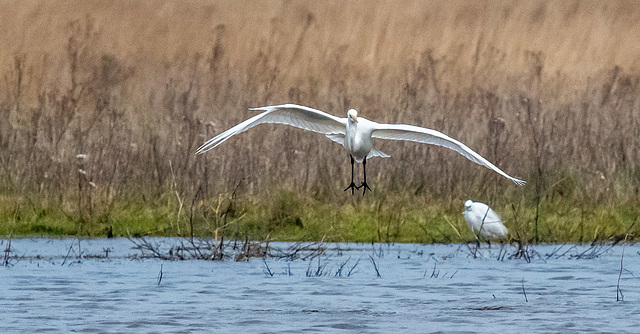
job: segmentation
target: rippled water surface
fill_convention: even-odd
[[[369,244],[326,244],[328,253],[311,261],[298,260],[254,259],[248,262],[172,261],[135,258],[140,254],[127,239],[104,239],[82,240],[80,250],[77,239],[13,239],[10,254],[21,256],[6,267],[0,267],[2,286],[0,294],[0,333],[55,332],[135,332],[190,333],[194,332],[245,333],[352,332],[356,333],[493,332],[640,332],[640,246],[626,245],[620,286],[625,301],[616,302],[616,290],[623,247],[558,246],[554,245],[534,246],[530,263],[522,259],[496,260],[501,247],[483,245],[475,259],[467,245]],[[172,244],[173,239],[154,239],[160,244]],[[515,248],[507,248],[507,254],[515,253]],[[265,274],[267,266],[274,276]],[[157,283],[162,266],[162,280]],[[374,261],[381,277],[377,277]],[[337,276],[341,264],[345,264]]]

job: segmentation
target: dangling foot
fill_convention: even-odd
[[[353,182],[354,167],[354,163],[355,161],[352,155],[350,155],[351,169],[352,174],[351,177],[351,181],[350,185],[346,188],[343,190],[346,191],[349,189],[351,189],[353,195],[355,190],[359,189],[359,187],[355,185],[354,180]]]
[[[351,189],[352,195],[354,194],[355,190],[361,188],[357,186],[356,186],[354,182],[352,181],[350,185],[346,188],[343,190],[346,191],[350,189]]]
[[[367,183],[366,170],[366,156],[363,160],[363,172],[364,180],[358,188],[358,189],[363,188],[363,197],[368,189],[371,193],[372,191],[370,187],[369,187]]]
[[[366,182],[367,181],[363,182],[362,181],[361,185],[357,187],[357,189],[364,188],[363,191],[363,197],[368,189],[371,193],[372,192],[371,188],[370,188]]]

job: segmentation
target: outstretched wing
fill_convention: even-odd
[[[410,125],[398,124],[377,124],[375,129],[372,132],[372,138],[386,139],[391,140],[403,140],[429,144],[446,147],[457,152],[472,161],[493,170],[503,176],[522,186],[527,182],[513,177],[511,177],[474,151],[462,143],[442,133],[435,130]]]
[[[307,107],[294,104],[279,105],[254,108],[250,108],[250,110],[262,110],[264,112],[242,122],[210,139],[197,149],[196,154],[201,154],[209,150],[214,148],[234,135],[245,131],[259,124],[268,123],[284,124],[326,135],[335,134],[345,134],[346,124],[346,118],[340,118],[329,114],[322,111]]]

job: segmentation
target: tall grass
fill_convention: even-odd
[[[445,216],[461,210],[464,199],[480,200],[505,208],[502,215],[509,215],[512,202],[525,213],[520,219],[530,240],[554,239],[544,228],[554,226],[562,231],[557,215],[564,210],[579,210],[581,219],[605,210],[620,210],[613,226],[624,230],[640,213],[634,204],[640,200],[640,50],[636,41],[640,33],[640,5],[630,1],[597,2],[427,1],[326,3],[274,1],[236,2],[210,1],[173,2],[32,1],[0,4],[0,45],[6,46],[0,56],[0,201],[4,231],[32,231],[49,219],[59,222],[62,233],[95,233],[115,227],[121,233],[135,226],[136,217],[145,226],[156,226],[150,233],[209,233],[225,225],[226,233],[240,233],[242,223],[226,224],[239,218],[256,221],[256,230],[269,233],[306,224],[310,218],[338,222],[339,216],[351,211],[349,221],[369,231],[371,218],[376,222],[372,239],[393,241],[420,224],[420,209],[436,202]],[[379,121],[407,123],[435,128],[467,144],[507,172],[530,182],[522,189],[446,149],[403,142],[379,143],[392,158],[368,163],[374,192],[370,198],[354,198],[341,192],[348,180],[349,158],[342,148],[320,136],[281,126],[259,126],[200,157],[193,152],[205,139],[253,115],[246,108],[287,102],[304,104],[341,116],[349,108],[356,108],[365,117]],[[450,223],[425,241],[446,241],[456,235]],[[334,216],[315,216],[311,206],[323,208]],[[316,236],[331,233],[318,226]],[[74,229],[60,221],[74,222]],[[88,155],[80,163],[77,154]]]

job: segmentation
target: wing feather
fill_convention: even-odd
[[[430,144],[445,147],[455,151],[473,162],[491,169],[519,185],[525,185],[525,181],[512,177],[507,174],[464,144],[442,133],[435,130],[410,125],[398,124],[377,124],[376,128],[372,132],[372,138],[386,139],[391,140],[402,140]]]
[[[291,125],[298,128],[326,135],[340,134],[344,136],[346,127],[346,118],[340,118],[313,108],[292,104],[279,105],[254,108],[249,109],[265,111],[260,114],[254,116],[221,133],[205,142],[196,152],[196,154],[201,154],[219,145],[234,135],[241,133],[257,125],[266,123]]]

